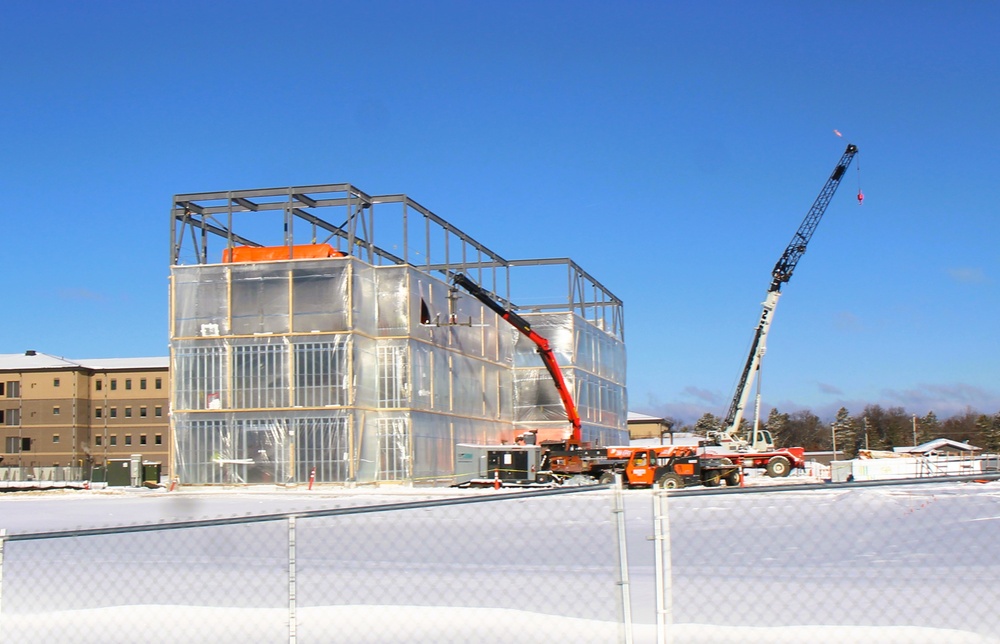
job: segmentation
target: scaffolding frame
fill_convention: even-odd
[[[218,263],[209,254],[238,246],[291,246],[304,243],[329,243],[341,252],[358,258],[374,266],[407,264],[428,274],[442,273],[447,277],[461,271],[512,310],[572,311],[620,340],[624,340],[623,302],[570,258],[508,260],[404,194],[370,195],[348,183],[303,186],[180,194],[174,196],[171,211],[171,265]],[[524,307],[517,306],[511,270],[545,266],[566,266],[566,297]],[[217,251],[209,246],[212,240],[224,241]],[[380,234],[376,240],[376,223]]]

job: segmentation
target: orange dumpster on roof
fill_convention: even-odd
[[[336,257],[345,257],[344,253],[335,249],[328,244],[305,244],[290,246],[274,246],[262,247],[240,246],[223,250],[223,263],[278,261],[292,259],[310,259]]]

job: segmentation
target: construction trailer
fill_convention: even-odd
[[[460,271],[521,315],[548,337],[578,403],[583,439],[597,445],[627,444],[624,324],[622,302],[571,259],[507,260],[405,195],[370,196],[347,184],[176,195],[171,210],[171,271],[170,310],[172,469],[182,484],[306,483],[313,474],[317,483],[400,483],[446,485],[454,483],[456,444],[511,444],[524,430],[535,430],[541,438],[565,438],[567,419],[561,400],[533,345],[475,298],[453,287],[449,278]]]

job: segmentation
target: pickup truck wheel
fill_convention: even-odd
[[[604,485],[608,485],[614,482],[615,478],[614,473],[609,471],[604,471],[601,475],[599,479],[599,484]]]
[[[769,477],[785,477],[789,475],[791,467],[790,461],[785,456],[773,456],[768,462],[766,468],[766,472]]]
[[[684,481],[678,474],[670,472],[663,475],[659,480],[660,487],[664,489],[679,489],[684,487]]]
[[[706,475],[702,482],[703,486],[708,487],[716,487],[721,485],[721,471],[717,470],[713,470],[705,473]]]

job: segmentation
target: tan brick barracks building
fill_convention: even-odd
[[[20,478],[38,475],[37,470],[53,471],[47,468],[74,468],[68,475],[74,478],[89,478],[91,468],[102,466],[110,459],[126,458],[139,453],[145,461],[161,462],[167,474],[169,439],[169,357],[71,360],[34,351],[19,354],[0,354],[0,458],[0,479],[13,476],[10,470],[16,468]]]

